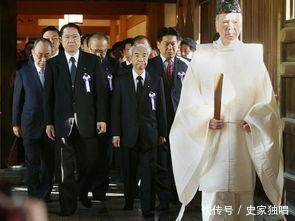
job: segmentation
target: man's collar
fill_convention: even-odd
[[[163,64],[167,59],[161,54],[160,54],[161,60],[162,58]],[[175,55],[172,59],[171,57],[171,59],[174,64],[175,57]]]
[[[137,77],[139,76],[134,69],[133,67],[132,70],[133,79],[136,80]],[[142,74],[140,75],[142,78],[144,82],[146,75],[146,71],[144,70]]]
[[[225,50],[231,50],[235,49],[239,47],[243,44],[239,39],[237,39],[231,42],[231,44],[227,46],[224,46],[220,37],[219,39],[213,42],[213,44],[216,49]]]
[[[70,62],[70,58],[73,57],[75,58],[76,62],[78,62],[79,56],[80,51],[79,50],[73,55],[71,55],[66,52],[67,51],[64,52],[68,63]]]
[[[55,54],[51,56],[53,57],[57,56],[59,54],[59,50],[57,50]]]
[[[34,65],[38,73],[40,73],[41,69],[34,61]]]

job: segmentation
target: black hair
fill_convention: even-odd
[[[124,47],[123,41],[118,41],[120,42],[117,42],[113,45],[111,51],[112,49],[112,51],[117,49],[123,51]]]
[[[89,33],[87,33],[81,36],[81,43],[83,44],[84,41],[86,41],[88,46],[88,42],[89,36],[92,34]]]
[[[125,38],[127,39],[123,40],[123,49],[125,49],[126,44],[130,44],[133,45],[134,41],[134,39],[132,38]]]
[[[58,29],[54,26],[49,26],[45,27],[43,30],[42,28],[41,36],[42,36],[48,31],[52,31],[56,32],[60,37],[60,33]]]
[[[180,35],[177,30],[172,27],[163,27],[163,28],[159,30],[157,37],[157,39],[160,43],[162,40],[163,36],[169,35],[176,36],[177,40],[181,39],[180,38]]]
[[[34,42],[33,41],[30,41],[26,42],[26,43],[24,47],[26,49],[29,45],[33,44],[34,46]]]
[[[195,51],[196,49],[196,43],[192,38],[186,37],[187,38],[183,38],[180,45],[186,44],[187,45],[190,47],[191,51]]]
[[[65,24],[64,27],[63,25],[60,31],[60,36],[62,36],[65,28],[75,28],[78,32],[81,37],[82,33],[80,28],[77,24],[73,23],[67,23],[69,24]]]

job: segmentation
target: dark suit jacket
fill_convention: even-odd
[[[115,82],[115,86],[112,99],[112,115],[111,120],[112,136],[120,136],[122,146],[129,147],[135,146],[139,136],[142,140],[143,148],[148,148],[155,147],[158,143],[159,136],[167,137],[167,130],[165,100],[162,79],[158,76],[150,74],[146,71],[146,78],[144,82],[143,92],[138,105],[137,102],[134,82],[133,79],[132,70],[127,74],[118,76]],[[156,110],[152,109],[151,99],[149,96],[150,91],[156,93]]]
[[[14,86],[13,101],[12,122],[13,126],[21,126],[22,138],[37,139],[41,137],[44,131],[45,127],[44,117],[43,112],[43,90],[37,71],[33,62],[31,60],[25,65],[17,72]]]
[[[96,122],[106,122],[106,101],[107,103],[106,87],[104,83],[103,74],[100,61],[98,57],[94,55],[80,51],[77,67],[77,71],[74,88],[72,86],[69,69],[65,54],[61,53],[57,56],[48,60],[45,73],[44,101],[45,119],[47,125],[54,125],[57,138],[58,137],[68,137],[74,124],[73,119],[75,112],[77,117],[77,127],[81,136],[84,137],[92,137],[96,135]],[[86,73],[90,76],[90,92],[86,91],[85,83],[82,76]]]
[[[102,68],[104,72],[105,85],[106,83],[108,90],[109,91],[110,91],[110,87],[108,79],[108,75],[111,74],[113,78],[112,78],[114,82],[114,79],[118,74],[121,66],[119,61],[116,59],[109,56],[106,56],[104,60],[103,58],[102,64]]]
[[[181,91],[182,87],[182,83],[180,75],[180,73],[186,73],[187,68],[188,68],[187,64],[177,57],[175,57],[174,62],[174,74],[173,81],[171,82],[169,81],[165,72],[164,65],[160,55],[159,56],[149,59],[147,69],[150,73],[156,74],[162,77],[163,78],[166,104],[168,123],[168,128],[170,128],[172,124],[178,105],[180,98]]]

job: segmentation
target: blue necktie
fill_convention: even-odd
[[[70,59],[71,65],[70,72],[72,84],[73,87],[75,83],[76,72],[77,68],[76,69],[75,61],[76,61],[74,57],[71,57]]]
[[[44,75],[44,71],[42,68],[39,72],[39,76],[40,80],[42,86],[44,87],[44,80],[45,82]]]

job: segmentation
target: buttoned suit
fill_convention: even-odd
[[[75,79],[72,83],[68,62],[64,52],[59,53],[56,57],[49,59],[47,63],[45,75],[45,100],[44,104],[46,124],[54,126],[57,140],[60,147],[60,156],[61,161],[59,185],[61,211],[67,213],[71,213],[77,209],[77,194],[81,198],[86,198],[94,179],[97,155],[98,155],[97,140],[97,133],[96,122],[106,122],[106,106],[107,104],[106,87],[104,83],[100,60],[97,56],[80,51],[77,66]],[[78,184],[75,173],[76,164],[78,168]]]
[[[188,66],[185,62],[176,56],[174,57],[173,72],[171,81],[167,76],[164,63],[160,55],[151,59],[150,58],[147,68],[147,70],[162,77],[164,84],[164,88],[166,104],[167,116],[167,121],[168,135],[173,122],[179,101],[182,87],[182,81]],[[169,141],[165,144],[160,146],[158,150],[158,175],[157,179],[158,191],[158,195],[161,203],[167,204],[172,201],[177,201],[177,195],[175,186],[174,181],[172,169],[170,152]]]
[[[12,125],[21,127],[21,136],[23,140],[25,151],[26,177],[26,182],[28,186],[28,195],[45,200],[49,198],[52,187],[52,180],[54,168],[54,155],[53,142],[48,139],[45,133],[45,124],[43,108],[43,88],[37,70],[33,61],[30,61],[17,72],[15,81],[13,98]]]
[[[150,211],[153,207],[154,203],[155,179],[155,166],[158,141],[160,136],[165,137],[167,136],[165,100],[162,79],[158,76],[146,72],[142,93],[138,100],[137,100],[132,70],[116,79],[112,101],[112,110],[111,127],[113,136],[120,136],[124,159],[124,191],[126,203],[132,203],[135,196],[137,176],[138,173],[141,179],[140,190],[140,195],[142,211]],[[154,99],[154,105],[152,99]]]

